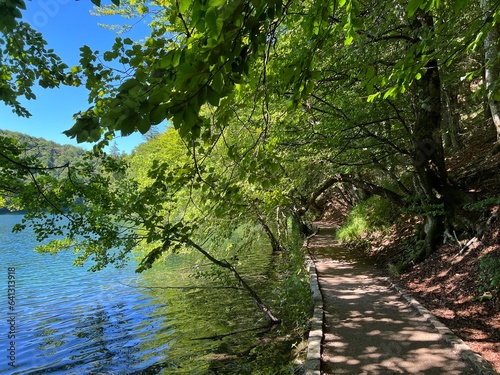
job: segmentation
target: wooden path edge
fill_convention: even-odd
[[[388,277],[388,284],[399,293],[413,309],[417,311],[427,322],[431,324],[440,335],[444,341],[451,345],[454,350],[459,353],[460,357],[470,365],[478,375],[498,375],[489,362],[481,356],[473,351],[465,342],[453,333],[453,331],[440,321],[427,309],[403,289],[397,285]]]
[[[308,339],[307,355],[304,364],[304,375],[321,375],[321,355],[322,341],[324,336],[323,329],[323,321],[324,317],[323,304],[323,297],[319,285],[318,276],[315,263],[309,251],[309,240],[317,234],[319,227],[315,232],[304,241],[304,246],[308,252],[306,255],[306,268],[309,272],[310,288],[312,295],[313,304],[314,308],[312,317],[310,321],[310,329]]]

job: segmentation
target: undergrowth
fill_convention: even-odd
[[[483,284],[480,289],[480,292],[488,292],[497,291],[500,286],[500,258],[489,256],[485,256],[479,260],[479,270],[480,272],[479,277]]]
[[[337,231],[337,239],[342,242],[352,242],[361,240],[365,236],[369,235],[376,231],[387,229],[394,221],[398,215],[399,211],[391,202],[383,198],[374,196],[355,206],[350,212],[346,221]]]

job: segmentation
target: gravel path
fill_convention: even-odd
[[[410,374],[435,375],[450,374],[479,374],[470,367],[443,337],[434,326],[405,300],[400,293],[389,285],[387,278],[381,276],[373,266],[353,257],[348,251],[336,245],[333,239],[334,228],[324,223],[319,223],[320,232],[309,240],[309,248],[317,270],[319,284],[323,300],[323,341],[321,347],[321,374],[349,374],[353,375]]]

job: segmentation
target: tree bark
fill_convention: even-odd
[[[441,133],[441,83],[437,60],[430,60],[425,67],[425,71],[420,80],[413,82],[412,91],[416,98],[416,108],[415,119],[412,129],[412,142],[414,149],[412,156],[412,162],[415,170],[418,187],[422,194],[422,203],[427,209],[425,233],[425,244],[417,258],[421,260],[430,255],[435,249],[440,236],[451,223],[455,208],[455,190],[449,181],[445,165]],[[432,30],[433,24],[433,17],[428,13],[417,11],[414,24],[416,31],[424,25]]]
[[[495,99],[495,88],[495,84],[499,77],[500,71],[500,64],[498,58],[500,50],[500,25],[496,22],[489,31],[484,41],[485,59],[485,83],[487,100],[493,124],[495,127],[497,135],[497,141],[493,151],[495,153],[500,151],[500,101]],[[485,19],[488,19],[491,15],[493,10],[491,0],[480,0]]]

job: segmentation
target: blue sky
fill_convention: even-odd
[[[49,48],[53,48],[66,64],[70,67],[78,63],[80,46],[87,45],[93,50],[104,52],[110,48],[116,36],[113,31],[100,27],[98,23],[114,24],[121,21],[119,17],[97,17],[90,15],[93,5],[90,0],[33,0],[26,2],[27,9],[23,14],[23,19],[30,24],[44,36]],[[77,145],[87,149],[91,148],[92,144],[78,144],[61,133],[73,125],[73,114],[88,107],[87,96],[85,88],[62,87],[58,89],[42,89],[37,87],[34,91],[38,99],[22,102],[33,115],[29,119],[17,117],[10,108],[0,102],[0,129],[6,129],[20,132],[54,141],[58,143]],[[127,137],[115,139],[118,149],[129,153],[134,147],[143,141],[142,135],[138,133]],[[122,36],[136,40],[141,39],[148,35],[148,28],[143,24],[139,24],[130,32]]]

